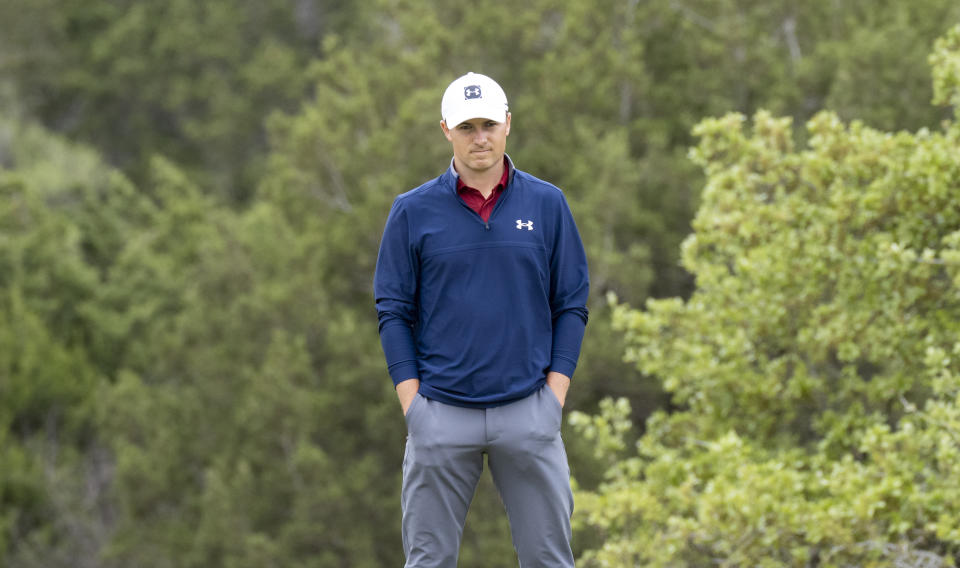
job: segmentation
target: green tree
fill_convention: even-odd
[[[109,162],[140,182],[149,174],[151,157],[160,152],[202,181],[206,190],[240,201],[248,198],[262,172],[262,159],[267,150],[263,119],[273,109],[290,109],[310,91],[303,72],[326,34],[352,21],[354,4],[300,0],[294,3],[274,0],[221,0],[199,3],[187,1],[73,0],[9,0],[0,5],[0,67],[14,78],[23,109],[54,130],[97,147]]]
[[[138,222],[149,214],[144,198],[137,196],[125,178],[101,163],[96,154],[52,136],[35,125],[4,118],[0,122],[0,156],[0,298],[0,422],[3,432],[3,471],[0,482],[4,529],[0,534],[1,557],[19,566],[94,565],[98,551],[109,538],[109,512],[105,498],[110,480],[110,461],[103,444],[93,433],[96,393],[122,349],[124,317],[101,287],[115,255]]]
[[[380,368],[372,354],[363,356],[363,335],[375,333],[375,326],[356,317],[350,304],[340,306],[325,281],[334,274],[328,233],[304,234],[292,226],[279,208],[266,201],[240,215],[214,203],[168,162],[156,161],[149,191],[161,199],[157,220],[130,247],[117,270],[117,282],[161,283],[155,297],[168,303],[163,313],[157,313],[134,344],[115,385],[106,391],[99,422],[117,457],[115,495],[119,512],[115,536],[104,556],[112,565],[167,566],[333,566],[338,565],[377,566],[394,562],[396,553],[378,542],[390,524],[380,519],[395,488],[384,484],[384,456],[397,455],[403,443],[379,424],[386,384],[364,379]]]
[[[808,146],[795,149],[789,121],[760,111],[748,131],[740,114],[705,120],[695,130],[701,140],[691,155],[707,175],[703,201],[683,250],[684,265],[698,278],[692,298],[648,301],[644,312],[619,306],[615,317],[627,336],[628,356],[645,372],[659,377],[681,411],[652,417],[634,453],[626,454],[627,404],[608,404],[602,416],[571,418],[611,464],[598,491],[580,493],[583,526],[600,533],[605,543],[583,556],[585,566],[658,565],[883,565],[928,562],[944,565],[960,551],[960,513],[955,475],[960,462],[960,369],[957,365],[960,306],[960,218],[953,193],[960,183],[958,122],[949,122],[941,132],[886,133],[855,122],[847,126],[832,113],[820,113],[807,124]],[[936,102],[957,104],[960,72],[960,26],[938,41],[933,56]]]

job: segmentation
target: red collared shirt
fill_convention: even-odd
[[[457,190],[458,194],[465,204],[481,216],[484,221],[488,221],[491,214],[499,198],[506,186],[508,181],[509,169],[506,157],[504,157],[503,169],[503,173],[499,182],[490,194],[488,198],[485,199],[479,190],[466,185],[458,175],[457,182]]]

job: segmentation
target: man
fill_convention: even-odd
[[[516,169],[504,151],[512,122],[504,92],[494,80],[472,72],[453,81],[443,94],[441,129],[454,150],[451,165],[443,175],[395,198],[381,242],[374,283],[381,339],[390,373],[404,413],[408,431],[402,482],[402,534],[407,568],[455,567],[466,514],[482,469],[484,453],[507,513],[521,567],[573,567],[570,520],[573,508],[567,460],[560,434],[562,407],[576,365],[587,318],[588,275],[583,245],[562,192],[554,186]]]

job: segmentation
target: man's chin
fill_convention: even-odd
[[[473,156],[471,160],[466,163],[472,169],[476,171],[484,171],[488,170],[498,163],[492,154],[491,155],[482,157],[477,156]]]

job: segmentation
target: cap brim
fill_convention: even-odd
[[[459,112],[452,112],[445,116],[444,120],[448,128],[452,128],[466,121],[478,118],[492,120],[501,123],[506,121],[506,117],[507,111],[490,108],[477,108]]]

